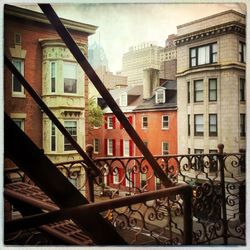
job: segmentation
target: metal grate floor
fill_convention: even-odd
[[[5,185],[4,190],[5,195],[22,201],[47,211],[54,211],[60,209],[40,188],[36,186],[30,185],[26,183],[20,182],[16,182]],[[41,229],[60,239],[69,244],[76,245],[93,245],[93,241],[73,222],[69,220],[65,220],[63,221],[54,223],[40,226]]]

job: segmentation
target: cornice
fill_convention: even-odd
[[[201,30],[183,35],[178,37],[178,35],[175,41],[176,47],[180,46],[198,41],[204,40],[210,38],[231,33],[234,33],[239,35],[245,38],[246,34],[246,29],[245,25],[237,22],[230,22],[224,24],[211,27]]]
[[[50,24],[49,20],[47,19],[43,13],[41,13],[22,8],[11,5],[6,4],[4,10],[5,15],[13,16],[27,20],[35,21],[40,23],[49,24]],[[60,19],[66,28],[71,29],[77,31],[88,33],[89,35],[94,34],[96,30],[99,27],[92,25],[78,22],[62,18],[60,18]]]

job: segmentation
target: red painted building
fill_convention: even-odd
[[[177,126],[176,85],[176,81],[163,81],[160,86],[160,81],[156,73],[156,78],[151,78],[149,73],[144,80],[144,85],[111,90],[111,94],[121,108],[141,138],[149,148],[153,155],[177,154]],[[104,110],[104,124],[101,128],[96,128],[92,131],[90,141],[94,146],[94,157],[114,157],[143,156],[122,127],[119,122],[110,109],[107,106]],[[154,176],[150,168],[146,174],[141,173],[131,174],[130,178],[134,186],[144,188],[148,190],[154,190],[160,186],[159,181]],[[128,182],[124,176],[124,170],[121,165],[114,173],[109,175],[109,178],[105,180],[105,184],[111,187],[115,187],[119,185],[120,190],[128,190]],[[131,166],[134,164],[131,161]]]
[[[4,12],[4,53],[12,62],[22,74],[36,92],[43,100],[62,123],[75,138],[82,147],[85,147],[85,130],[86,125],[85,106],[87,105],[88,87],[88,79],[69,51],[47,19],[44,14],[10,5],[5,5]],[[25,132],[33,141],[38,147],[42,148],[52,161],[56,162],[77,159],[77,152],[70,147],[67,142],[51,122],[17,80],[5,66],[4,71],[4,95],[5,111]],[[67,28],[83,53],[87,56],[88,36],[94,33],[97,27],[65,19],[61,19],[66,28]]]

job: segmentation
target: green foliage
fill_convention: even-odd
[[[96,102],[94,98],[90,98],[89,101],[88,112],[88,116],[89,128],[92,129],[94,128],[92,127],[98,127],[102,126],[103,122],[103,112],[99,105]]]

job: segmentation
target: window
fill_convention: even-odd
[[[240,101],[245,101],[245,80],[246,79],[240,78]]]
[[[15,122],[18,127],[24,131],[24,119],[22,118],[13,118],[12,120]]]
[[[117,168],[116,167],[113,171],[113,184],[119,184],[119,169]]]
[[[187,85],[187,100],[189,104],[190,102],[190,83],[188,80]]]
[[[188,115],[188,136],[190,136],[191,129],[190,128],[190,115]]]
[[[168,152],[169,148],[168,142],[162,142],[162,155],[168,155],[169,154],[169,150]]]
[[[188,148],[188,154],[191,154],[191,150],[192,149]]]
[[[55,93],[56,91],[56,71],[55,67],[56,63],[54,62],[51,62],[50,65],[51,72],[50,70],[51,78],[50,76],[51,82],[51,93]]]
[[[217,172],[218,170],[218,160],[217,155],[213,155],[211,158],[210,169],[209,167],[210,172]],[[219,152],[216,150],[209,150],[209,154],[216,154]]]
[[[110,129],[114,129],[115,127],[115,119],[117,119],[113,116],[108,116],[107,120],[108,118],[107,123],[107,128]]]
[[[52,121],[51,123],[51,151],[56,151],[56,127],[54,123]]]
[[[245,126],[245,114],[240,114],[240,136],[245,136],[246,135]]]
[[[148,117],[147,116],[143,116],[142,119],[142,127],[143,129],[147,129],[148,127]]]
[[[140,179],[141,183],[139,184],[141,184],[141,188],[145,186],[147,181],[147,177],[145,173],[141,173],[140,175]]]
[[[198,171],[204,171],[204,165],[203,158],[201,155],[200,157],[199,154],[203,154],[204,152],[204,150],[202,149],[194,149],[194,154],[199,155],[197,156],[195,156],[195,170]]]
[[[100,149],[100,143],[99,139],[95,138],[94,140],[93,138],[93,143],[94,153],[99,153]]]
[[[64,124],[65,129],[68,131],[75,141],[77,141],[77,121],[65,121]],[[64,141],[64,151],[69,151],[74,150],[74,148],[69,141],[65,138]]]
[[[192,67],[200,65],[209,64],[217,62],[217,43],[207,45],[193,48],[190,48],[190,67]]]
[[[217,114],[209,114],[209,136],[217,136]]]
[[[21,34],[19,33],[15,33],[14,36],[14,41],[15,45],[21,45]]]
[[[247,62],[246,61],[246,44],[243,42],[239,42],[239,61],[243,63]]]
[[[217,79],[209,79],[209,101],[217,101]]]
[[[123,156],[130,156],[130,141],[128,140],[124,140],[123,143]]]
[[[134,174],[131,170],[127,170],[129,171],[126,173],[126,187],[133,187],[134,185]]]
[[[194,102],[199,102],[203,101],[203,80],[198,80],[194,81]]]
[[[24,95],[24,89],[20,82],[18,80],[13,74],[12,76],[12,89],[13,95]],[[20,59],[13,59],[12,62],[13,64],[19,72],[23,75],[24,75],[24,61]]]
[[[165,89],[159,89],[157,91],[156,90],[155,101],[157,104],[161,103],[165,103]]]
[[[107,142],[107,154],[112,156],[113,154],[113,149],[114,145],[113,144],[113,140],[112,139],[108,139]]]
[[[63,74],[64,76],[64,93],[77,93],[77,64],[75,63],[64,62]]]
[[[167,115],[163,115],[162,118],[162,129],[168,129],[169,127],[169,116]]]
[[[120,100],[120,106],[127,106],[127,93],[123,93],[122,95],[121,93]]]
[[[199,136],[203,136],[204,129],[203,126],[203,115],[201,114],[196,114],[198,115],[194,115],[194,135]]]

